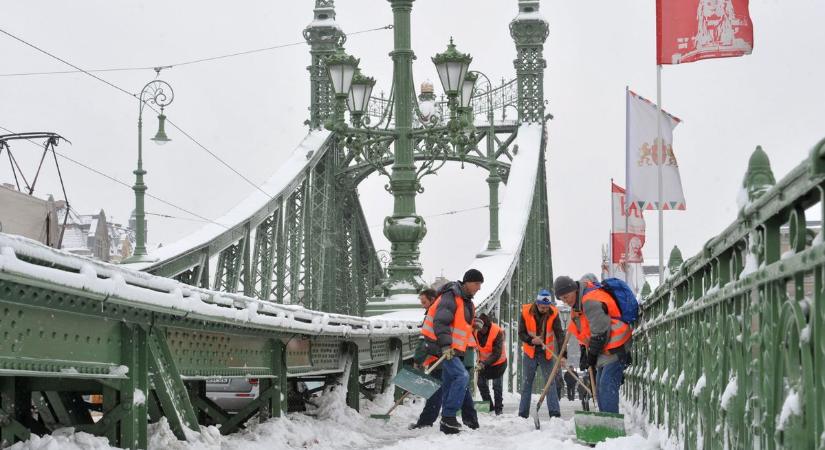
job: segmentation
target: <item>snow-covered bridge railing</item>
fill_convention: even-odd
[[[187,428],[198,430],[198,423],[221,424],[221,433],[231,433],[256,414],[262,419],[282,414],[289,404],[304,404],[295,384],[300,380],[347,383],[349,405],[357,408],[360,395],[383,391],[400,360],[411,356],[418,334],[418,322],[357,317],[311,311],[295,305],[280,305],[244,296],[192,287],[177,281],[61,252],[28,240],[0,233],[0,448],[27,437],[32,432],[42,433],[68,426],[108,437],[115,446],[146,449],[147,414],[153,421],[165,416],[178,437],[184,440]],[[206,396],[206,379],[256,378],[260,394],[237,414],[230,415]],[[101,418],[94,422],[89,410],[94,408],[82,396],[102,393]]]
[[[806,222],[806,215],[820,219],[825,208],[825,140],[812,149],[809,158],[776,184],[766,154],[758,147],[751,158],[740,195],[740,217],[719,235],[708,241],[701,253],[682,263],[672,260],[670,277],[644,302],[641,324],[634,334],[634,365],[627,373],[626,392],[632,401],[646,410],[650,420],[678,434],[686,449],[761,448],[812,449],[825,447],[825,255],[822,222]]]

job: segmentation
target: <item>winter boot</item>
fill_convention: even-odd
[[[446,434],[458,434],[461,430],[461,426],[458,422],[455,417],[442,417],[440,424],[440,431]]]
[[[479,428],[479,424],[478,422],[466,421],[465,420],[464,425],[473,430],[475,430]]]

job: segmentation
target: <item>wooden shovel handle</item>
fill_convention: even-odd
[[[560,358],[556,358],[556,361],[550,374],[537,404],[539,407],[546,396],[558,370],[561,362]],[[570,333],[567,333],[563,341],[561,348],[566,348],[570,335]]]
[[[592,396],[592,392],[591,391],[583,382],[579,376],[568,366],[567,365],[566,370],[572,375],[573,375],[579,385],[581,385],[586,391],[586,392]],[[560,363],[561,359],[556,353],[551,350],[548,350],[551,352],[551,356],[557,359]]]
[[[595,381],[594,369],[591,365],[589,368],[588,366],[589,375],[592,389],[590,394],[594,397],[593,398],[597,408],[598,406],[597,387]]]
[[[391,415],[391,414],[403,401],[409,394],[409,391],[406,391],[394,404],[387,412],[386,415]]]

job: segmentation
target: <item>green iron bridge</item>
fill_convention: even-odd
[[[474,91],[472,107],[461,112],[470,132],[460,146],[438,144],[451,130],[432,125],[450,115],[455,105],[415,96],[410,71],[397,70],[389,98],[371,98],[357,135],[340,125],[342,96],[335,94],[326,65],[345,42],[331,0],[316,0],[313,23],[303,32],[310,47],[311,108],[308,134],[272,179],[228,213],[183,240],[152,252],[143,262],[119,266],[88,260],[0,232],[0,447],[66,426],[107,437],[114,446],[146,449],[148,423],[164,418],[181,441],[202,424],[218,424],[224,435],[244,428],[253,417],[261,421],[303,408],[309,393],[297,388],[303,382],[346,386],[348,406],[358,409],[360,400],[384,393],[399,365],[410,359],[419,334],[420,311],[403,275],[417,272],[417,245],[427,231],[410,202],[421,178],[445,164],[474,164],[488,171],[490,228],[488,244],[470,265],[483,271],[487,281],[475,299],[478,310],[495,315],[508,334],[508,354],[520,355],[516,332],[520,305],[552,281],[546,170],[547,114],[542,85],[548,23],[538,15],[538,0],[519,0],[517,17],[509,23],[516,51],[514,79]],[[628,371],[624,394],[648,413],[648,419],[678,435],[686,448],[825,448],[825,379],[821,376],[825,359],[825,251],[820,230],[808,230],[805,212],[825,205],[825,145],[821,142],[798,168],[777,184],[762,150],[755,152],[743,184],[750,200],[730,227],[708,242],[700,254],[682,263],[674,252],[668,280],[646,297],[633,351],[636,364]],[[358,195],[358,184],[373,172],[390,176],[389,191],[400,200],[384,231],[393,244],[393,261],[385,269],[374,246]],[[259,396],[236,414],[230,414],[206,397],[206,381],[213,378],[254,378],[260,380]],[[409,65],[410,0],[390,0],[395,14],[396,64]],[[85,395],[102,394],[101,419],[94,421]],[[508,390],[519,388],[518,355],[505,377]],[[788,249],[782,250],[782,233],[788,234]],[[508,187],[501,199],[497,193],[501,182]]]

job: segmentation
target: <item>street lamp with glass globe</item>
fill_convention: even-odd
[[[170,85],[164,81],[157,79],[146,84],[141,91],[139,96],[138,137],[138,151],[137,168],[133,172],[137,178],[133,188],[135,195],[135,250],[132,256],[121,262],[126,264],[152,261],[146,251],[146,228],[144,198],[147,187],[143,180],[147,172],[143,169],[142,152],[142,115],[145,105],[161,108],[158,117],[159,123],[157,133],[151,140],[157,144],[162,145],[170,141],[165,132],[165,123],[166,117],[163,112],[165,107],[172,103],[174,97],[174,93]]]

